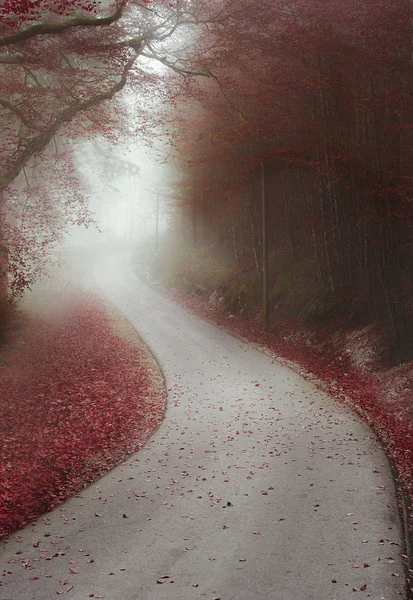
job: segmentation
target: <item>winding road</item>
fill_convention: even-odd
[[[80,494],[2,544],[0,600],[47,600],[61,596],[68,600],[103,598],[110,600],[342,600],[354,599],[393,600],[404,598],[403,539],[392,475],[386,456],[371,430],[345,406],[340,406],[294,372],[258,350],[188,313],[139,279],[128,262],[118,257],[98,269],[95,275],[101,289],[136,328],[154,352],[165,373],[168,390],[168,409],[161,427],[141,451]]]

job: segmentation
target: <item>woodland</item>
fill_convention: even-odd
[[[177,173],[175,188],[170,197],[172,221],[164,246],[163,268],[172,274],[178,263],[185,281],[192,279],[196,294],[224,296],[228,312],[256,315],[262,310],[262,278],[267,259],[270,310],[313,323],[330,323],[329,336],[338,325],[348,330],[373,324],[381,333],[380,357],[386,364],[399,365],[412,359],[413,311],[413,180],[412,134],[413,52],[411,0],[208,0],[37,0],[11,0],[0,7],[0,270],[2,294],[0,328],[4,334],[10,314],[9,301],[18,300],[50,264],[68,226],[94,227],[94,217],[87,204],[91,191],[83,188],[74,158],[78,142],[104,137],[115,147],[139,140],[165,147],[166,160]],[[402,435],[410,453],[412,442]]]
[[[399,360],[410,358],[412,329],[411,150],[412,113],[410,104],[412,79],[411,34],[411,6],[404,2],[328,2],[260,3],[249,10],[236,12],[222,28],[214,31],[213,64],[224,93],[213,94],[211,80],[201,81],[193,93],[199,104],[192,110],[182,110],[173,125],[175,132],[174,151],[185,175],[182,184],[186,201],[186,223],[195,244],[202,242],[225,251],[250,278],[244,279],[244,292],[259,305],[261,296],[262,242],[264,228],[268,239],[270,304],[287,308],[294,317],[301,311],[320,319],[344,312],[349,327],[375,322],[385,331],[388,352]],[[285,296],[295,284],[297,295],[304,294],[301,302]],[[263,227],[262,195],[266,195],[265,222]],[[290,286],[279,285],[281,276],[291,279]],[[244,304],[231,303],[233,312]]]
[[[116,144],[135,135],[150,140],[161,139],[169,145],[168,159],[182,176],[175,202],[175,218],[180,237],[233,257],[240,269],[255,269],[257,282],[262,269],[261,227],[263,186],[267,197],[267,227],[270,262],[270,288],[276,277],[276,260],[283,256],[290,266],[301,264],[302,277],[317,283],[319,294],[329,298],[330,305],[345,304],[354,320],[379,321],[386,330],[390,349],[400,358],[408,357],[412,332],[411,149],[412,38],[410,2],[314,0],[278,1],[216,0],[211,2],[151,0],[106,2],[44,0],[11,2],[1,8],[0,67],[2,73],[1,112],[1,193],[2,261],[13,297],[18,295],[36,279],[69,222],[87,226],[93,219],[72,162],[76,140],[103,134]],[[132,110],[116,99],[124,94],[136,98]],[[281,300],[274,291],[273,303]]]

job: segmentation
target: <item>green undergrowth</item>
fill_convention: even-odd
[[[223,283],[222,288],[223,306],[229,312],[236,314],[242,314],[253,315],[257,313],[262,302],[261,298],[262,294],[261,289],[261,275],[255,270],[250,270],[239,273],[235,270],[227,280]]]
[[[325,290],[318,280],[316,275],[313,261],[309,259],[303,259],[299,261],[295,261],[288,255],[284,257],[272,257],[270,280],[271,284],[269,295],[270,306],[279,308],[289,319],[301,317],[309,324],[314,324],[322,322],[339,313],[346,306],[346,301],[336,293]]]
[[[220,300],[225,310],[233,314],[244,314],[252,317],[262,310],[262,276],[254,266],[241,267],[229,258],[217,257],[211,246],[201,246],[197,248],[182,249],[164,253],[154,264],[154,275],[169,287],[178,287],[186,292],[207,300],[213,295]],[[321,323],[342,312],[349,306],[350,298],[344,299],[337,294],[326,291],[318,281],[313,261],[306,258],[296,262],[289,253],[279,254],[275,253],[270,256],[269,265],[269,306],[278,310],[289,319],[301,318],[309,324]]]

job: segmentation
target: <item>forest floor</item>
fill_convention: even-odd
[[[31,299],[23,312],[16,313],[7,342],[0,349],[0,438],[2,442],[0,472],[0,537],[9,534],[79,491],[86,485],[108,471],[142,446],[163,419],[166,401],[166,394],[163,376],[157,363],[135,330],[121,314],[106,305],[95,295],[68,284]]]
[[[339,401],[348,403],[374,430],[385,447],[394,469],[405,514],[404,518],[412,539],[413,533],[413,361],[395,365],[386,364],[382,356],[383,339],[379,327],[373,324],[353,328],[345,327],[341,321],[333,316],[309,322],[302,314],[288,315],[276,306],[271,311],[269,332],[263,330],[262,313],[260,309],[253,315],[229,310],[222,292],[223,287],[227,296],[231,294],[231,278],[219,273],[217,280],[224,284],[213,289],[214,276],[206,283],[208,277],[203,274],[202,285],[198,285],[202,266],[194,267],[192,258],[187,258],[191,268],[184,262],[172,271],[170,266],[155,265],[153,272],[156,278],[161,281],[165,291],[177,302],[204,318],[271,354],[320,386]]]
[[[163,367],[168,388],[168,408],[161,426],[138,453],[61,506],[1,544],[0,597],[43,600],[61,595],[70,600],[78,600],[86,597],[133,600],[139,598],[186,600],[205,598],[252,600],[313,598],[319,600],[347,600],[355,594],[357,598],[406,598],[404,541],[390,466],[373,432],[346,405],[337,402],[282,364],[194,315],[134,275],[130,261],[120,253],[100,260],[93,273],[97,288],[134,324]]]

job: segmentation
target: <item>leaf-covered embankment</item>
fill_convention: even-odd
[[[53,300],[48,319],[30,318],[14,343],[0,351],[0,398],[2,418],[0,424],[1,453],[0,476],[0,537],[11,532],[70,496],[139,449],[160,423],[164,414],[166,395],[163,377],[158,365],[131,325],[116,312],[105,308],[93,295],[77,290],[70,292],[65,288]]]

